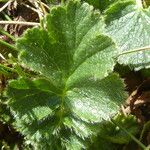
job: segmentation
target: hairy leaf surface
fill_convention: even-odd
[[[104,24],[100,17],[99,13],[86,3],[81,4],[79,1],[71,1],[65,6],[54,7],[49,15],[47,15],[45,28],[36,28],[28,30],[17,42],[17,48],[21,51],[19,56],[20,62],[23,66],[40,74],[39,78],[30,79],[28,78],[22,78],[10,82],[8,88],[7,92],[10,98],[9,105],[13,112],[16,119],[16,127],[29,139],[35,144],[38,149],[62,149],[64,148],[77,150],[85,147],[84,139],[89,138],[96,133],[95,125],[103,121],[104,119],[107,120],[119,110],[119,106],[123,101],[125,97],[125,93],[123,91],[124,87],[122,82],[116,74],[109,75],[113,70],[115,63],[113,58],[118,52],[113,41],[107,36],[102,34],[101,31],[104,27]]]
[[[107,27],[107,31],[113,38],[116,42],[120,48],[121,52],[125,52],[131,50],[136,49],[150,45],[150,28],[149,24],[150,20],[150,9],[145,9],[139,8],[134,4],[132,4],[128,2],[118,2],[107,10],[105,14],[106,16],[105,21],[106,19]],[[120,56],[118,59],[119,63],[123,64],[128,65],[135,68],[135,70],[138,70],[142,68],[149,68],[150,66],[150,50],[144,50],[146,51],[141,51],[128,54]]]

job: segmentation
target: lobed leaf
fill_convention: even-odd
[[[51,13],[47,15],[46,20],[45,28],[34,28],[27,31],[22,38],[18,39],[17,43],[17,47],[20,51],[19,58],[21,64],[31,70],[36,71],[40,76],[36,78],[21,78],[11,81],[8,86],[7,93],[10,98],[9,105],[13,113],[16,120],[15,125],[19,131],[26,136],[37,149],[82,149],[87,147],[84,139],[88,139],[92,136],[96,134],[97,130],[96,131],[97,124],[101,123],[104,119],[107,120],[119,110],[120,104],[124,101],[125,97],[124,86],[122,82],[116,74],[110,74],[113,70],[115,63],[113,57],[117,55],[118,51],[110,37],[102,34],[102,30],[104,29],[104,24],[99,13],[93,10],[93,7],[85,3],[81,4],[78,0],[71,0],[67,5],[55,7],[51,10]]]
[[[105,13],[105,20],[107,24],[106,31],[113,38],[120,48],[120,53],[135,49],[138,49],[142,47],[149,46],[150,44],[150,29],[149,25],[150,17],[150,8],[146,9],[139,8],[134,4],[133,4],[129,1],[125,2],[119,2],[114,5],[111,6]],[[118,58],[118,62],[121,64],[128,65],[137,70],[144,68],[149,68],[150,66],[150,51],[148,50],[145,50],[141,51],[135,52],[128,54],[122,55]]]

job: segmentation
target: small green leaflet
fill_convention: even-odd
[[[102,34],[102,30],[104,29],[104,24],[100,16],[99,12],[93,10],[93,7],[85,3],[81,4],[79,0],[71,0],[67,5],[63,6],[54,7],[44,20],[46,21],[45,28],[34,28],[27,31],[22,38],[18,39],[17,43],[17,47],[20,51],[19,58],[20,64],[29,69],[39,73],[39,77],[35,78],[21,78],[11,81],[8,86],[7,93],[10,98],[9,105],[13,113],[16,120],[16,128],[38,149],[65,149],[77,150],[86,148],[86,144],[85,140],[96,134],[96,126],[104,120],[108,120],[112,116],[119,110],[119,106],[124,100],[126,96],[123,83],[117,75],[112,73],[115,63],[113,59],[117,54],[118,50],[110,37]]]
[[[127,1],[128,2],[119,2],[114,5],[111,6],[105,13],[105,19],[107,24],[106,31],[109,35],[111,35],[120,48],[121,52],[119,53],[131,50],[136,49],[150,45],[150,8],[146,9],[138,8],[135,4],[131,4],[131,3]],[[143,50],[145,51],[141,51],[123,55],[118,58],[118,62],[121,64],[128,65],[137,70],[144,68],[149,68],[150,66],[150,50]]]

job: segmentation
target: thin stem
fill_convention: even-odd
[[[145,46],[147,47],[142,47],[140,48],[127,51],[124,52],[118,55],[117,57],[119,57],[119,56],[128,54],[142,51],[150,50],[150,46]]]
[[[134,136],[123,127],[117,123],[112,119],[111,120],[112,122],[121,129],[129,136],[132,138],[130,139],[132,139],[144,150],[146,150],[146,146],[142,143]]]
[[[50,9],[48,5],[42,2],[41,3],[44,7],[45,5],[45,9],[46,8],[49,10]]]
[[[4,56],[0,53],[0,60],[3,59],[1,60],[6,60]]]
[[[13,24],[17,25],[15,24],[21,25],[34,26],[39,26],[41,24],[39,23],[34,22],[30,22],[16,21],[0,21],[0,24]]]
[[[4,68],[8,71],[11,72],[15,72],[16,74],[16,70],[8,67],[1,64],[0,63],[0,68]]]
[[[39,13],[38,14],[40,21],[43,17],[42,10],[41,9],[38,3],[39,2],[34,1],[34,4]]]
[[[42,13],[36,9],[24,3],[23,4],[24,6],[30,9],[38,14],[42,15]]]
[[[2,13],[6,19],[6,20],[11,21],[13,20],[4,12],[2,12]]]
[[[13,3],[13,0],[9,0],[5,5],[0,8],[0,12],[2,12],[12,1]]]
[[[41,1],[42,0],[38,1],[42,11],[44,14],[47,14],[46,10],[45,9],[45,8],[41,2]]]
[[[8,43],[0,39],[0,44],[1,44],[15,51],[18,51],[15,47]]]
[[[0,33],[1,33],[5,35],[14,41],[15,41],[15,37],[12,36],[12,35],[0,28]]]

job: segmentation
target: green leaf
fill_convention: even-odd
[[[88,150],[92,150],[90,149],[97,150],[111,150],[109,149],[114,150],[122,150],[122,145],[119,145],[106,140],[107,139],[97,138],[92,145],[89,146]]]
[[[102,6],[101,4],[101,1],[97,0],[83,0],[88,3],[90,3],[88,4],[95,6],[93,7],[101,10],[103,10],[103,9],[105,6],[106,5],[110,2],[107,1],[104,2],[103,0],[103,3],[107,3]],[[116,0],[114,0],[114,1],[115,1]]]
[[[125,97],[124,86],[122,82],[116,74],[110,74],[113,70],[115,63],[113,58],[118,52],[113,41],[107,36],[102,34],[101,32],[104,28],[104,24],[98,12],[93,10],[93,8],[86,3],[81,4],[80,2],[71,0],[66,6],[62,6],[54,7],[46,18],[45,29],[41,28],[34,28],[27,31],[22,38],[17,41],[17,47],[20,51],[19,57],[20,63],[23,66],[39,73],[40,77],[38,78],[21,78],[10,82],[7,91],[8,96],[10,97],[9,104],[16,120],[15,126],[37,149],[61,149],[65,148],[78,150],[87,147],[84,139],[88,139],[92,136],[96,134],[96,130],[97,124],[101,123],[104,119],[107,120],[116,113],[119,109],[120,104],[124,101]]]
[[[100,9],[102,12],[106,10],[112,5],[113,5],[119,1],[120,2],[125,1],[129,1],[133,3],[135,1],[133,0],[83,0],[85,1],[89,3],[89,4],[94,6],[94,8]]]
[[[142,69],[141,72],[142,76],[146,78],[150,77],[150,69]]]
[[[105,20],[107,24],[106,32],[115,40],[118,45],[120,49],[120,53],[135,49],[136,49],[150,45],[150,28],[149,24],[150,18],[150,9],[145,9],[139,8],[135,5],[133,5],[128,2],[118,2],[107,10],[105,14]],[[121,55],[118,59],[118,62],[121,64],[128,65],[135,69],[136,70],[138,70],[142,68],[149,68],[150,66],[150,51],[148,50],[142,50],[144,51],[133,52],[133,53]]]

